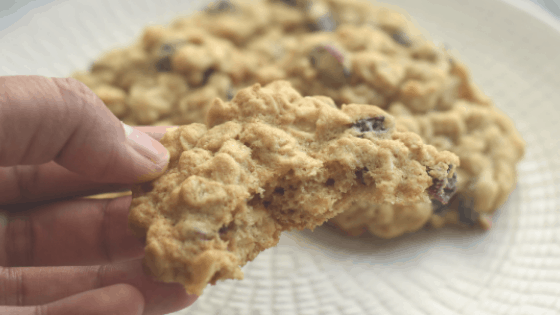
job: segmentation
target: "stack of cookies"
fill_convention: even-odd
[[[89,70],[73,75],[93,90],[118,118],[131,125],[182,125],[160,140],[172,154],[169,169],[161,178],[134,188],[130,220],[131,229],[146,241],[146,269],[160,280],[182,282],[190,293],[200,294],[207,284],[222,279],[243,277],[239,268],[261,251],[276,244],[282,230],[312,228],[328,221],[353,236],[366,232],[388,239],[426,227],[458,226],[490,228],[492,214],[504,203],[516,184],[516,165],[524,154],[524,143],[510,119],[472,82],[466,67],[443,47],[437,47],[409,21],[405,13],[360,0],[271,0],[242,2],[218,1],[193,16],[178,18],[167,26],[149,26],[134,45],[112,51],[95,61]]]

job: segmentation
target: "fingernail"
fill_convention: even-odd
[[[122,123],[128,142],[135,151],[152,162],[154,166],[153,172],[160,172],[165,169],[169,160],[169,152],[163,145],[153,138],[142,132],[126,124]]]

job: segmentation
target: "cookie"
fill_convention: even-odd
[[[133,45],[108,52],[93,62],[89,70],[74,73],[73,77],[83,82],[95,92],[119,118],[130,125],[153,125],[163,121],[173,124],[184,124],[203,121],[207,111],[214,98],[228,99],[239,89],[257,83],[266,84],[275,80],[286,79],[284,66],[274,64],[285,57],[301,43],[300,35],[317,34],[333,31],[347,23],[357,24],[372,23],[371,17],[376,16],[383,21],[378,26],[392,35],[397,25],[404,28],[407,19],[400,19],[389,10],[383,10],[358,1],[328,1],[293,1],[218,1],[192,16],[177,18],[167,26],[147,26]],[[366,99],[355,103],[376,104]],[[306,95],[324,95],[307,91],[302,91]]]
[[[430,219],[432,214],[432,204],[427,202],[409,205],[392,205],[388,203],[378,204],[366,201],[352,203],[351,207],[331,220],[329,224],[334,225],[348,235],[353,236],[358,236],[368,232],[376,236],[389,239],[408,233],[416,231],[426,225]]]
[[[374,106],[350,104],[338,109],[326,97],[303,97],[286,82],[276,81],[262,88],[259,84],[240,90],[229,103],[216,98],[209,111],[206,124],[190,124],[168,132],[161,141],[171,155],[168,170],[156,180],[133,187],[133,197],[129,219],[130,227],[137,236],[146,239],[144,263],[148,272],[159,280],[183,283],[188,293],[201,294],[208,283],[215,284],[217,280],[242,278],[241,266],[277,243],[281,232],[294,229],[312,229],[347,209],[352,203],[366,201],[406,204],[429,202],[430,198],[445,201],[453,191],[443,189],[452,185],[459,159],[453,154],[422,143],[418,134],[396,130],[393,116]]]
[[[168,26],[148,26],[134,45],[110,52],[94,62],[90,70],[74,74],[95,92],[119,118],[131,125],[175,125],[203,122],[215,99],[230,100],[237,91],[255,83],[264,85],[277,80],[288,80],[298,92],[305,96],[325,95],[339,108],[346,104],[366,104],[378,106],[392,114],[397,127],[418,133],[425,143],[456,153],[463,163],[457,168],[457,196],[446,206],[429,202],[400,209],[402,205],[378,204],[373,202],[356,204],[346,217],[340,216],[331,221],[347,232],[366,231],[384,237],[393,237],[425,226],[440,227],[449,224],[486,227],[493,212],[503,204],[516,185],[516,165],[523,156],[525,144],[511,120],[493,104],[471,79],[467,67],[445,49],[434,44],[413,24],[405,12],[359,0],[269,0],[248,2],[218,1],[195,15],[178,18]],[[396,217],[408,212],[417,222],[409,224]],[[377,219],[375,213],[387,213]]]
[[[402,15],[384,8],[358,10],[357,2],[325,1],[335,14],[339,25],[334,32],[308,32],[297,36],[296,43],[275,66],[282,69],[282,76],[275,78],[288,80],[304,95],[325,95],[331,97],[338,106],[348,103],[363,103],[376,105],[387,110],[396,117],[397,125],[420,135],[425,142],[443,150],[448,150],[460,156],[463,165],[458,168],[459,180],[456,185],[459,192],[449,205],[430,203],[404,206],[371,202],[354,204],[351,209],[330,221],[353,236],[360,231],[368,231],[380,237],[390,238],[414,231],[424,226],[441,227],[447,224],[488,228],[492,213],[503,204],[516,185],[516,165],[523,157],[525,144],[510,119],[491,102],[472,81],[466,67],[442,47],[438,47],[420,35],[419,31]],[[345,20],[344,16],[354,17]]]

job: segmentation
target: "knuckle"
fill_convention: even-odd
[[[13,169],[15,173],[16,182],[18,193],[16,194],[20,197],[17,199],[26,200],[32,198],[35,194],[39,176],[39,172],[37,167],[21,166],[14,166]]]
[[[99,243],[106,259],[109,262],[113,262],[113,257],[111,247],[110,249],[111,242],[107,241],[110,239],[111,223],[112,220],[109,209],[110,200],[103,200],[102,211],[101,225],[99,235]]]
[[[107,265],[101,265],[97,267],[95,284],[94,288],[99,288],[104,287],[104,284],[107,272]]]
[[[87,112],[90,105],[95,104],[94,100],[95,94],[84,84],[77,80],[72,78],[63,78],[59,79],[55,79],[52,81],[59,93],[65,111],[67,115],[71,115],[73,119],[79,118],[81,113]],[[92,103],[94,104],[87,104]]]
[[[73,95],[72,100],[66,99],[64,100],[68,103],[71,101],[78,101],[80,105],[98,105],[100,100],[96,94],[88,87],[84,83],[73,78],[65,78],[55,82],[57,83],[58,88]],[[76,106],[72,102],[69,106]],[[83,106],[82,106],[82,109],[87,109]]]
[[[33,239],[32,221],[30,217],[24,215],[12,214],[8,219],[8,223],[6,230],[7,241],[5,245],[5,251],[7,258],[7,262],[8,266],[27,266],[32,265],[33,257],[32,253]]]

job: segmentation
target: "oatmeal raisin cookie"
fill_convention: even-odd
[[[459,162],[455,155],[424,144],[417,134],[396,130],[393,117],[375,106],[350,104],[338,109],[326,97],[303,97],[286,82],[278,81],[263,87],[257,84],[239,91],[230,103],[216,99],[209,111],[206,125],[197,123],[183,126],[167,133],[160,142],[170,151],[170,164],[164,175],[151,182],[134,186],[129,222],[134,234],[146,240],[145,267],[158,280],[183,283],[189,293],[200,294],[208,283],[215,284],[218,279],[242,279],[241,266],[256,257],[259,252],[276,244],[282,231],[307,228],[312,229],[345,210],[354,202],[367,201],[406,204],[428,202],[430,198],[446,201],[450,192],[445,190]]]

